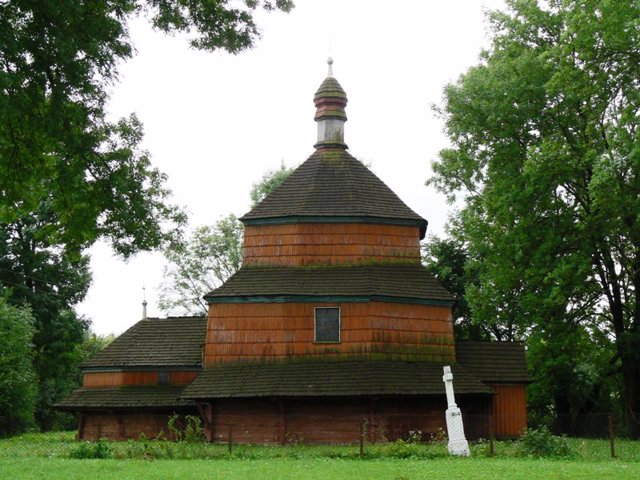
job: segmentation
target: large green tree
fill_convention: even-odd
[[[56,426],[61,416],[50,406],[77,385],[76,370],[81,360],[79,348],[89,323],[75,314],[71,307],[84,297],[90,283],[90,275],[88,267],[88,257],[72,252],[48,240],[47,233],[53,213],[45,204],[31,215],[17,219],[10,223],[0,223],[0,286],[8,301],[15,305],[28,306],[33,316],[35,331],[31,339],[34,352],[33,359],[36,375],[34,380],[38,394],[35,415],[38,425],[45,430]]]
[[[19,432],[34,425],[34,413],[37,391],[35,382],[36,378],[32,363],[32,342],[35,329],[32,315],[28,308],[19,308],[8,305],[5,299],[0,298],[0,356],[0,436],[8,435]]]
[[[455,335],[456,339],[484,340],[493,337],[492,332],[499,326],[478,323],[474,322],[466,297],[466,290],[477,281],[475,272],[470,269],[469,255],[463,242],[453,236],[443,239],[436,236],[431,236],[421,245],[422,257],[422,262],[430,273],[431,272],[448,291],[455,295],[456,303],[453,312]]]
[[[13,305],[30,305],[36,330],[33,339],[38,390],[37,422],[43,430],[55,426],[55,416],[50,405],[73,386],[74,370],[82,356],[81,346],[88,324],[71,310],[84,296],[91,280],[83,251],[99,239],[109,241],[116,252],[126,258],[138,251],[162,247],[177,237],[186,220],[184,213],[170,202],[164,174],[152,167],[148,154],[141,148],[142,125],[134,115],[112,122],[106,115],[108,92],[118,76],[117,66],[135,53],[128,34],[128,21],[135,16],[146,16],[155,28],[167,33],[186,32],[192,47],[205,50],[223,49],[234,54],[252,46],[259,34],[253,16],[257,8],[288,11],[293,4],[288,0],[248,0],[230,3],[226,0],[107,0],[103,1],[73,0],[46,1],[10,0],[0,2],[0,295]]]
[[[143,128],[134,116],[113,123],[107,120],[105,110],[109,87],[117,78],[118,63],[131,57],[134,50],[128,35],[128,20],[137,15],[146,15],[155,27],[166,32],[187,32],[193,47],[206,50],[223,49],[235,53],[251,46],[259,34],[252,15],[256,8],[288,10],[292,4],[287,0],[247,0],[230,4],[225,0],[202,1],[144,0],[110,0],[102,1],[62,0],[56,1],[10,0],[0,4],[0,221],[7,223],[33,212],[45,201],[50,205],[54,217],[48,235],[69,248],[84,248],[100,237],[109,238],[117,252],[126,256],[138,250],[159,247],[167,237],[172,227],[183,220],[182,214],[166,202],[169,193],[164,186],[164,176],[151,166],[147,154],[139,148]]]
[[[550,361],[560,365],[577,343],[552,341],[559,335],[577,338],[600,335],[613,340],[612,372],[622,375],[624,406],[629,427],[636,438],[640,433],[640,154],[638,131],[640,104],[640,5],[634,0],[535,1],[531,0],[507,0],[508,11],[488,14],[493,35],[490,49],[482,53],[480,63],[447,87],[441,112],[453,147],[441,151],[432,183],[453,197],[462,194],[465,204],[459,217],[471,257],[478,260],[479,284],[466,294],[476,320],[486,322],[516,321],[522,335],[538,334]]]

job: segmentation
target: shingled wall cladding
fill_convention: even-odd
[[[205,366],[227,361],[259,359],[270,360],[296,355],[327,356],[342,354],[380,353],[393,354],[394,358],[437,360],[454,357],[453,336],[450,307],[423,305],[393,304],[384,302],[365,302],[361,303],[257,303],[220,304],[211,305],[205,352]],[[341,307],[341,322],[340,343],[314,343],[314,307]]]
[[[300,265],[341,264],[375,260],[380,261],[419,261],[419,228],[414,226],[375,225],[367,224],[303,224],[256,226],[246,226],[244,237],[244,265]]]

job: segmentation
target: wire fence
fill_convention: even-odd
[[[228,416],[219,416],[209,432],[209,441],[226,445],[230,453],[235,445],[248,444],[295,445],[332,444],[357,445],[362,456],[368,445],[401,442],[409,444],[447,444],[447,436],[445,414],[437,414],[389,415],[374,419],[364,416],[359,418],[347,415],[329,419],[325,416],[295,414],[283,416],[279,419],[262,415],[248,415],[241,419]],[[520,440],[527,431],[545,430],[551,435],[577,440],[584,439],[601,440],[597,444],[612,456],[616,457],[616,441],[630,440],[632,436],[625,419],[619,415],[604,413],[596,413],[576,415],[559,415],[545,423],[527,424],[526,415],[518,414],[501,415],[481,414],[463,414],[464,429],[467,440],[486,446],[487,454],[494,455],[496,442],[512,442]]]
[[[216,415],[211,425],[203,425],[201,441],[176,442],[167,429],[143,434],[132,428],[124,438],[112,438],[107,435],[108,447],[96,447],[98,438],[85,438],[94,441],[93,446],[84,448],[87,452],[106,451],[111,458],[185,458],[213,459],[228,456],[245,458],[318,457],[361,458],[409,457],[428,459],[448,455],[445,414],[379,414],[375,416],[344,412],[330,417],[320,414],[289,413],[278,415],[260,413],[241,415]],[[514,457],[522,455],[523,433],[527,429],[547,429],[551,434],[565,436],[564,440],[578,458],[602,460],[613,457],[629,461],[640,461],[640,442],[632,440],[624,417],[606,413],[556,416],[544,425],[524,425],[522,415],[463,414],[464,430],[474,456]],[[76,440],[77,432],[54,432],[47,434],[27,434],[9,439],[0,440],[0,457],[72,457],[86,442]],[[99,422],[106,424],[109,417],[103,416]]]

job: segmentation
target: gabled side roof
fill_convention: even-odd
[[[383,182],[360,162],[343,149],[333,148],[318,150],[298,168],[276,189],[259,204],[240,219],[245,225],[314,222],[354,222],[384,223],[419,226],[423,239],[428,222],[412,210]]]
[[[94,369],[100,369],[130,367],[200,367],[202,363],[202,347],[205,340],[207,319],[203,317],[171,317],[164,319],[150,318],[138,322],[113,341],[110,345],[83,363],[82,368],[89,370]]]
[[[527,367],[525,347],[522,342],[498,342],[476,341],[456,341],[456,356],[458,363],[462,364],[467,370],[484,382],[491,383],[529,383],[530,379]]]

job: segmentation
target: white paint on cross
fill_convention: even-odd
[[[443,380],[445,385],[448,407],[446,411],[446,420],[448,436],[448,450],[451,455],[464,456],[470,456],[470,452],[467,441],[465,437],[462,417],[460,409],[455,402],[455,398],[453,384],[453,376],[450,366],[443,366],[444,371]]]

